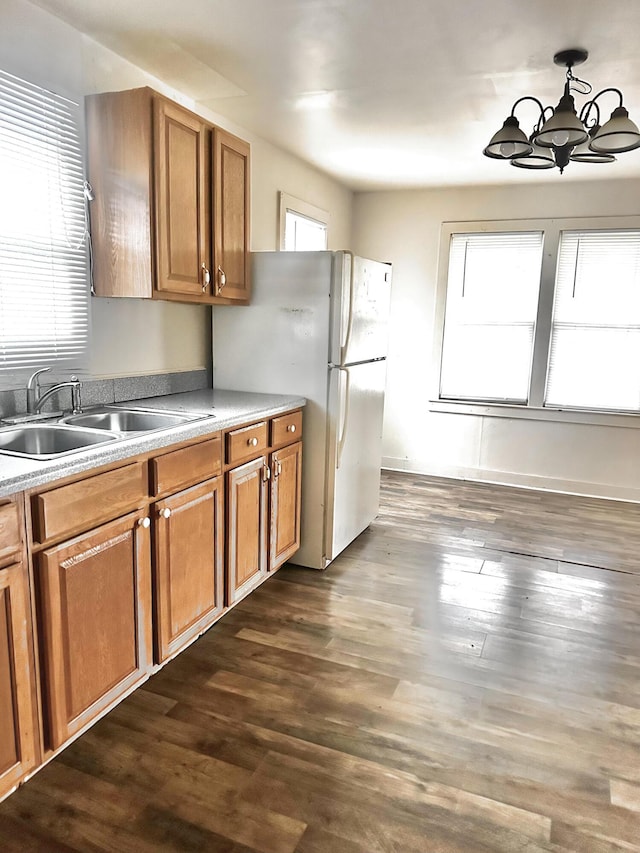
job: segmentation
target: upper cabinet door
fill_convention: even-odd
[[[196,116],[157,96],[154,100],[155,182],[157,289],[165,294],[211,295],[210,255],[210,181],[208,152],[210,136],[209,126]]]
[[[250,233],[250,199],[249,195],[250,177],[250,146],[235,136],[216,128],[214,134],[213,166],[214,174],[214,266],[213,274],[214,296],[248,303],[250,296],[250,285],[248,259]]]

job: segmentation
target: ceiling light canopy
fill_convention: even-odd
[[[524,96],[516,101],[502,127],[493,136],[483,152],[487,157],[510,161],[515,167],[531,169],[545,169],[559,167],[561,174],[569,161],[592,163],[607,163],[615,161],[614,155],[640,147],[640,132],[623,105],[623,94],[616,88],[603,89],[585,103],[578,116],[572,92],[590,96],[592,89],[591,85],[573,75],[571,68],[584,62],[589,53],[582,49],[569,49],[557,53],[554,57],[555,64],[567,67],[566,80],[563,93],[556,107],[544,107],[536,97]],[[536,103],[538,113],[537,119],[529,138],[520,127],[515,114],[516,107],[527,100]],[[609,92],[617,96],[619,103],[603,126],[600,126],[600,111],[598,100]]]

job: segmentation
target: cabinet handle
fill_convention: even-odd
[[[218,292],[222,291],[226,284],[226,275],[222,267],[219,265],[217,269],[218,273]]]
[[[209,270],[204,262],[200,265],[203,272],[203,280],[202,289],[204,292],[209,285],[211,280],[211,275]]]
[[[287,432],[294,433],[296,432],[296,425],[294,424],[288,424],[286,430],[287,428]]]
[[[279,460],[275,462],[274,471],[274,478],[276,478],[281,475],[282,469],[281,463]]]
[[[151,521],[149,517],[143,517],[138,520],[138,525],[143,528],[146,529],[150,528]]]
[[[264,467],[263,465],[263,482],[264,482],[268,481],[271,477],[271,471],[269,467],[270,466],[265,465]]]
[[[258,445],[258,441],[257,437],[250,437],[247,442],[249,446],[255,447]]]
[[[166,507],[161,510],[160,511],[159,515],[163,518],[168,519],[171,515],[171,509],[167,507]]]

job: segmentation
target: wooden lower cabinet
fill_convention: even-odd
[[[296,552],[300,545],[302,443],[298,442],[274,452],[271,456],[270,539],[269,571],[274,571],[278,568]]]
[[[154,550],[155,610],[155,646],[156,662],[161,663],[202,632],[221,614],[224,604],[224,522],[222,477],[218,477],[173,495],[155,504]]]
[[[268,526],[267,519],[269,470],[265,455],[227,472],[227,487],[226,491],[227,511],[226,537],[227,541],[227,604],[231,605],[241,599],[265,578],[268,570],[267,549]]]
[[[25,565],[20,561],[0,570],[0,798],[14,787],[36,764],[36,750],[32,677],[31,626],[27,604],[27,574]]]
[[[79,731],[132,687],[146,678],[152,664],[150,535],[149,520],[143,512],[138,511],[94,529],[73,539],[47,549],[37,555],[35,571],[44,673],[43,697],[46,746],[55,749]]]

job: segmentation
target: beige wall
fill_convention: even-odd
[[[282,190],[330,212],[329,235],[331,249],[350,246],[353,193],[315,169],[218,115],[200,108],[187,98],[49,14],[23,0],[3,0],[0,36],[0,68],[78,100],[85,94],[149,85],[249,141],[252,147],[252,248],[256,250],[275,249],[278,217],[277,191]],[[130,375],[195,369],[209,365],[211,358],[210,333],[210,308],[140,300],[92,299],[91,371],[96,377]]]
[[[626,428],[430,412],[429,397],[434,388],[433,365],[433,334],[438,250],[441,222],[548,217],[640,215],[640,181],[599,181],[594,184],[567,181],[557,174],[538,185],[364,193],[356,194],[354,206],[354,248],[358,253],[394,262],[390,349],[384,432],[384,464],[389,467],[456,477],[464,477],[640,500],[640,428]]]

